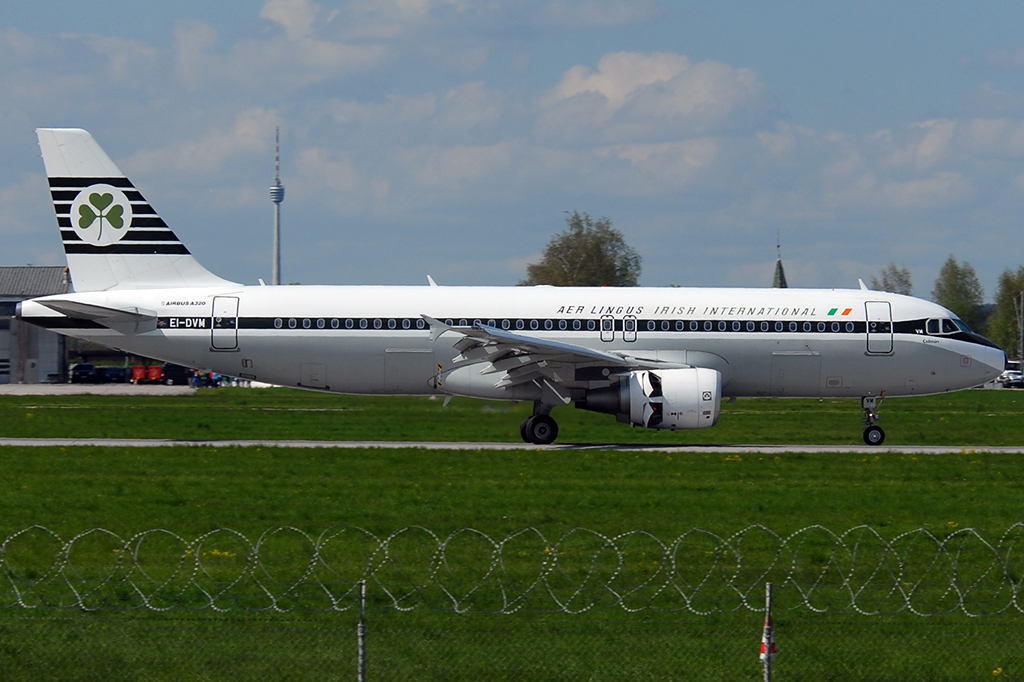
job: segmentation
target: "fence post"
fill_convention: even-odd
[[[764,682],[771,682],[772,665],[772,661],[776,654],[776,649],[773,622],[771,613],[772,609],[772,598],[773,583],[767,581],[766,586],[766,612],[762,640],[760,657],[763,662],[764,671],[763,676]]]
[[[357,627],[357,637],[358,641],[357,654],[357,678],[358,682],[366,682],[366,630],[365,613],[366,591],[366,581],[362,579],[359,583],[359,598],[360,612],[359,621]]]

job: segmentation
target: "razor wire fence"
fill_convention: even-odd
[[[1018,546],[1024,524],[1016,524],[993,540],[970,528],[941,535],[921,528],[888,539],[865,525],[838,534],[814,525],[784,536],[758,525],[725,536],[697,528],[665,541],[641,530],[612,536],[577,528],[550,538],[530,527],[497,537],[465,528],[442,536],[412,525],[380,536],[358,528],[335,527],[314,536],[292,527],[273,527],[253,540],[233,530],[216,529],[190,540],[161,528],[125,537],[95,528],[66,539],[38,525],[10,534],[0,546],[0,675],[4,680],[79,679],[334,680],[356,677],[360,582],[367,584],[367,680],[760,680],[759,648],[765,609],[765,583],[774,582],[774,624],[780,653],[773,665],[775,680],[928,680],[1024,679],[1024,620],[1018,599],[1023,563]]]
[[[538,528],[523,528],[498,538],[468,527],[440,536],[423,527],[407,526],[382,537],[356,527],[334,527],[314,536],[294,527],[271,527],[254,541],[231,529],[214,529],[191,540],[164,529],[148,530],[125,538],[102,528],[89,529],[66,540],[51,530],[36,525],[9,535],[0,546],[0,608],[45,609],[253,612],[345,612],[357,607],[358,583],[366,581],[376,602],[401,612],[422,608],[510,615],[522,611],[575,614],[610,608],[630,613],[684,613],[698,616],[743,611],[763,611],[764,583],[774,582],[778,612],[941,615],[957,613],[972,617],[1024,612],[1020,590],[1024,568],[1023,523],[1016,523],[994,541],[969,527],[940,535],[923,527],[887,539],[867,525],[836,533],[816,524],[784,536],[758,524],[725,536],[698,527],[666,541],[640,529],[615,536],[577,527],[549,540]]]

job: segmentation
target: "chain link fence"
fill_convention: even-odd
[[[523,529],[497,539],[468,528],[441,537],[421,527],[404,528],[382,537],[356,528],[334,528],[314,537],[294,528],[272,528],[254,540],[222,528],[190,540],[160,529],[124,538],[96,528],[66,540],[40,526],[13,533],[0,546],[0,678],[7,680],[236,679],[355,679],[357,655],[358,581],[367,581],[367,680],[714,680],[761,679],[759,651],[766,581],[775,583],[775,626],[780,654],[773,667],[776,680],[943,680],[1024,679],[1024,618],[1018,601],[1023,559],[1017,546],[1024,524],[1016,524],[993,541],[968,528],[940,536],[922,528],[887,540],[867,526],[836,534],[816,525],[783,537],[757,525],[725,537],[697,528],[665,542],[642,530],[613,537],[579,528],[550,539],[536,529]]]

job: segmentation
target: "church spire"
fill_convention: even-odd
[[[788,288],[785,274],[781,258],[781,242],[780,235],[777,231],[777,258],[772,288]]]

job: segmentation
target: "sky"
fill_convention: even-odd
[[[643,286],[771,286],[778,234],[790,287],[855,287],[891,262],[911,269],[915,295],[929,298],[940,266],[951,255],[974,266],[990,300],[1000,272],[1024,264],[1024,2],[862,1],[856,3],[626,0],[234,0],[146,3],[6,0],[0,24],[0,265],[65,263],[34,133],[36,127],[87,128],[207,269],[245,284],[270,279],[275,126],[281,127],[282,232],[282,281],[309,284],[424,284],[429,274],[440,284],[516,285],[572,210],[608,218],[643,258]]]

